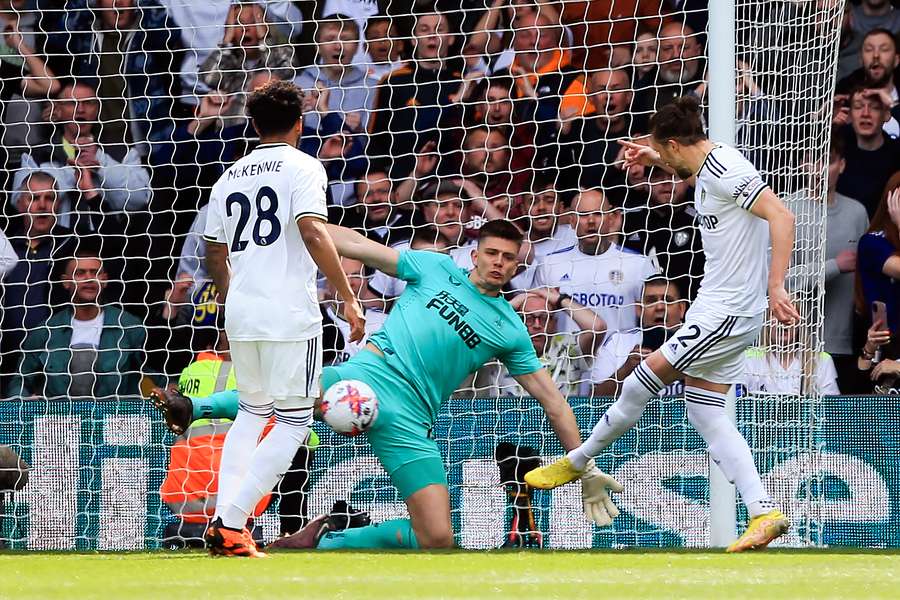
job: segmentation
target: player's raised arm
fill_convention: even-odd
[[[768,282],[768,292],[770,309],[777,320],[784,324],[792,324],[801,317],[793,305],[785,288],[785,279],[794,244],[795,230],[795,216],[781,201],[772,190],[767,188],[760,195],[751,208],[752,213],[768,222],[772,250]]]
[[[360,261],[369,266],[377,269],[388,275],[396,276],[399,258],[399,251],[369,239],[355,231],[338,225],[328,224],[327,230],[333,241],[338,253],[342,256]]]
[[[664,158],[658,149],[654,148],[650,136],[635,140],[623,140],[619,142],[622,147],[621,157],[622,161],[621,170],[627,171],[636,165],[659,168],[670,174],[677,176],[693,187],[696,181],[696,172],[678,170]]]
[[[622,167],[626,170],[633,166],[638,165],[646,167],[656,167],[663,168],[671,173],[675,173],[664,164],[658,152],[648,145],[639,143],[633,140],[622,140],[619,142],[624,148],[623,157],[624,161]]]
[[[345,315],[351,328],[350,341],[355,342],[362,340],[365,334],[365,321],[362,309],[351,289],[345,273],[341,267],[339,256],[328,230],[325,221],[317,217],[302,217],[297,221],[301,236],[311,256],[319,268],[336,290],[345,304]]]

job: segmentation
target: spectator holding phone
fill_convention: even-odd
[[[867,333],[867,338],[858,361],[858,367],[861,371],[868,372],[876,394],[900,394],[900,361],[884,357],[886,351],[893,356],[897,356],[896,349],[891,347],[891,330],[886,327],[887,308],[884,302],[877,301],[872,303],[872,324]]]
[[[900,330],[900,171],[889,179],[878,207],[867,232],[859,241],[856,299],[857,311],[864,315],[873,309],[873,321],[857,364],[860,370],[870,372],[870,377],[883,391],[894,387],[894,379],[900,379],[900,364],[896,338],[892,338],[892,332]]]

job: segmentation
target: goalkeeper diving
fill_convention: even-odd
[[[327,226],[340,255],[357,260],[408,283],[380,331],[372,335],[366,347],[345,363],[322,370],[322,391],[342,380],[359,380],[371,386],[379,401],[379,415],[366,434],[372,449],[408,507],[409,518],[338,531],[327,514],[316,519],[295,535],[277,540],[269,548],[369,549],[380,548],[448,548],[454,545],[447,478],[441,454],[432,434],[437,412],[465,378],[491,360],[499,359],[525,390],[539,401],[563,447],[569,452],[582,443],[573,411],[537,358],[523,321],[499,293],[516,272],[523,235],[507,220],[493,220],[482,226],[477,246],[472,252],[474,267],[469,273],[457,267],[449,256],[431,251],[397,250],[372,241],[347,228]],[[585,514],[599,526],[609,525],[618,512],[608,493],[622,490],[620,483],[590,464],[581,476]]]

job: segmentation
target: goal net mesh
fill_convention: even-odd
[[[189,2],[185,0],[0,1],[0,16],[8,30],[0,50],[5,237],[19,261],[4,258],[0,440],[31,465],[27,486],[0,493],[0,539],[19,549],[134,549],[158,546],[171,538],[196,539],[215,499],[217,463],[228,420],[202,421],[181,437],[170,434],[146,397],[151,387],[178,384],[195,399],[232,386],[220,322],[202,238],[209,189],[225,169],[259,144],[244,112],[250,90],[274,78],[292,80],[306,93],[301,150],[321,159],[328,174],[329,219],[394,247],[444,251],[467,270],[477,229],[492,218],[512,218],[526,234],[530,249],[507,295],[524,318],[540,358],[572,406],[586,436],[641,353],[658,347],[677,325],[703,277],[702,249],[689,186],[662,173],[622,169],[619,141],[644,135],[654,110],[680,95],[694,94],[707,110],[707,10],[682,2],[538,2],[534,0],[437,2],[438,14],[418,2]],[[841,470],[822,461],[824,409],[816,374],[822,343],[822,323],[826,177],[838,35],[843,8],[841,1],[736,1],[736,143],[797,216],[797,242],[789,280],[803,322],[788,331],[768,326],[750,365],[789,355],[801,365],[796,370],[748,372],[748,379],[770,381],[737,399],[738,421],[752,448],[767,487],[797,525],[787,544],[823,544],[824,472]],[[708,545],[708,466],[704,443],[686,422],[679,384],[671,385],[637,425],[597,460],[627,488],[615,498],[623,513],[610,528],[597,529],[584,520],[578,485],[532,493],[515,483],[531,456],[549,458],[562,452],[539,406],[496,362],[462,383],[431,431],[447,466],[454,530],[463,548],[489,548],[520,541],[560,548]],[[345,499],[378,520],[405,515],[405,507],[364,439],[340,437],[317,422],[319,446],[293,463],[294,475],[255,521],[270,540]],[[343,266],[366,306],[370,334],[383,322],[405,283],[345,260]],[[333,290],[321,280],[325,364],[338,364],[356,353]],[[579,315],[558,308],[556,289],[588,309]],[[514,458],[498,467],[501,442],[516,448]],[[603,328],[584,314],[603,317]]]

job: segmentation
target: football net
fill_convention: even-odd
[[[365,4],[326,2],[314,12],[290,2],[197,3],[180,0],[121,2],[83,0],[40,11],[13,4],[0,15],[16,31],[2,45],[6,236],[20,257],[4,281],[0,439],[31,465],[28,483],[19,491],[0,492],[1,538],[16,548],[156,548],[178,520],[178,506],[159,497],[160,486],[175,473],[186,498],[201,503],[216,492],[212,480],[225,424],[203,422],[185,438],[174,438],[145,399],[149,386],[173,383],[198,353],[215,349],[220,315],[204,263],[203,226],[210,187],[227,166],[259,143],[243,112],[249,91],[273,78],[292,79],[307,93],[302,149],[323,161],[329,176],[329,218],[395,246],[444,250],[463,268],[471,268],[471,244],[479,225],[496,217],[515,219],[533,247],[511,288],[555,287],[606,320],[608,331],[592,335],[590,322],[558,307],[554,295],[530,294],[520,308],[544,363],[570,401],[585,435],[604,412],[636,353],[659,346],[694,294],[702,274],[702,252],[687,185],[657,173],[621,170],[618,140],[643,135],[656,106],[691,93],[707,108],[706,12],[688,7],[623,14],[611,3],[491,2],[486,10],[466,1],[445,14],[413,13],[413,2],[389,1],[378,15]],[[761,392],[737,399],[738,422],[752,446],[767,486],[798,526],[789,544],[817,544],[824,500],[818,492],[823,399],[814,375],[822,341],[825,176],[841,6],[839,1],[736,1],[736,143],[797,215],[796,257],[790,273],[803,322],[788,332],[767,330],[758,350],[767,356],[794,353],[801,368]],[[454,529],[463,548],[491,548],[511,540],[554,547],[701,546],[708,544],[708,467],[703,442],[687,423],[677,384],[597,462],[627,487],[616,499],[623,513],[610,528],[596,529],[583,520],[578,486],[533,494],[517,483],[525,466],[562,452],[539,408],[496,363],[461,384],[433,429],[448,468]],[[316,516],[343,499],[379,520],[405,515],[405,508],[362,438],[343,439],[317,424],[320,441],[294,491],[295,518]],[[382,323],[403,282],[345,263],[366,304],[370,324]],[[90,310],[72,313],[73,299],[91,304],[94,287],[75,284],[70,260],[77,253],[98,252],[103,261],[102,324]],[[326,365],[355,354],[331,290],[322,282]],[[269,540],[285,528],[277,492],[269,509],[256,520]],[[644,281],[662,279],[655,317]],[[331,16],[333,4],[357,9],[346,18]],[[184,446],[197,437],[204,440],[191,458]]]

